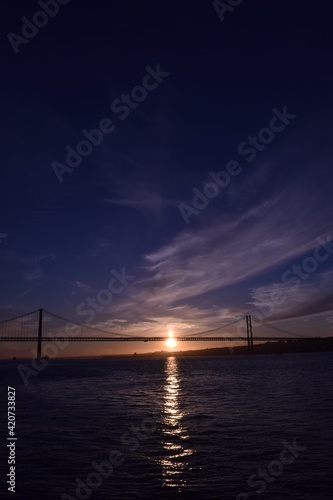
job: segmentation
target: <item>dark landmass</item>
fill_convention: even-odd
[[[321,338],[301,340],[295,340],[268,342],[254,345],[254,354],[258,355],[263,354],[271,354],[280,355],[290,353],[330,352],[333,351],[333,337],[328,337],[326,338]],[[152,353],[134,354],[135,357],[159,357],[176,356],[180,357],[185,356],[218,356],[223,355],[227,356],[238,355],[248,355],[248,346],[234,346],[236,347],[210,348],[198,350],[174,351],[157,351]],[[112,355],[110,356],[102,356],[105,357],[113,357]]]
[[[254,344],[254,355],[266,354],[277,355],[299,353],[324,352],[333,352],[333,336],[324,338],[311,338],[304,340],[299,340],[295,339],[286,341],[271,341],[264,343]],[[94,358],[98,359],[113,358],[126,358],[130,357],[143,358],[162,357],[175,356],[179,357],[194,356],[221,356],[244,355],[248,355],[248,348],[246,344],[241,346],[211,348],[181,351],[172,351],[164,350],[147,353],[118,354],[114,354],[91,356],[82,356],[64,357],[58,359],[89,359]],[[12,358],[0,359],[0,361],[7,361],[11,359],[14,361],[19,361],[15,356]],[[28,362],[31,358],[20,358],[20,362],[26,359]]]

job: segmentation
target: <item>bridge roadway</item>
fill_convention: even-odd
[[[170,337],[95,337],[91,336],[83,337],[55,336],[43,336],[41,341],[53,341],[51,342],[60,341],[87,342],[126,342],[130,341],[132,342],[141,341],[145,342],[156,341],[164,342],[170,339]],[[193,336],[189,337],[180,337],[171,337],[176,341],[212,341],[231,342],[240,341],[247,342],[249,338],[245,337],[197,337]],[[318,337],[299,337],[295,338],[289,337],[253,337],[253,341],[288,341],[293,340],[297,341],[304,340],[318,340]],[[0,337],[0,341],[11,342],[17,341],[22,342],[35,342],[39,341],[37,336],[24,337],[6,336],[4,337]]]

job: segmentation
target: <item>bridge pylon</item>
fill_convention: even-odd
[[[253,339],[252,322],[251,315],[247,315],[246,318],[247,334],[248,352],[249,355],[254,353]]]
[[[38,332],[37,351],[37,357],[38,359],[41,358],[42,352],[42,329],[43,315],[43,311],[42,307],[39,311],[39,321]]]

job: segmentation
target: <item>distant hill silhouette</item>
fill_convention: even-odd
[[[291,353],[322,352],[328,352],[333,351],[333,337],[326,337],[328,338],[323,338],[304,340],[296,340],[269,342],[254,345],[254,353],[257,354],[278,354],[276,355]],[[211,356],[224,355],[228,356],[237,355],[248,355],[248,350],[247,346],[236,346],[234,347],[210,348],[198,350],[174,351],[157,351],[152,353],[136,354],[137,357],[143,356],[147,357],[180,356]]]

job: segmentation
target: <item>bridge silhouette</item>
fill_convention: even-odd
[[[55,342],[59,341],[78,342],[146,342],[167,341],[170,336],[135,336],[124,333],[104,330],[85,324],[73,321],[43,309],[39,309],[26,314],[14,317],[0,322],[0,342],[35,342],[37,346],[37,357],[42,357],[42,342]],[[284,330],[270,323],[257,323],[255,329],[265,329],[266,335],[253,336],[252,317],[248,315],[244,317],[240,317],[229,323],[221,325],[215,328],[190,334],[189,333],[172,337],[177,341],[196,342],[200,341],[219,342],[246,342],[248,347],[248,354],[254,354],[254,342],[275,341],[283,341],[320,340],[320,337],[305,337],[298,334]]]

